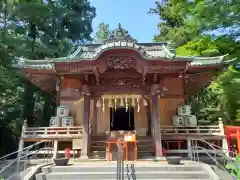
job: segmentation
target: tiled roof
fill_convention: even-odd
[[[23,58],[17,58],[16,61],[18,63],[14,63],[12,66],[15,68],[24,68],[39,69],[44,69],[48,70],[55,69],[54,63],[52,62],[50,62],[46,60],[45,61],[43,60],[35,61],[31,60],[27,60]]]
[[[175,51],[176,47],[171,43],[161,42],[163,43],[137,43],[137,41],[130,36],[126,30],[122,29],[120,25],[115,31],[113,31],[108,40],[105,44],[90,44],[79,46],[76,51],[69,55],[65,57],[40,60],[29,60],[21,58],[17,58],[17,63],[12,66],[22,68],[47,69],[54,69],[54,62],[73,62],[87,60],[94,60],[98,58],[102,53],[108,50],[115,49],[130,49],[134,50],[140,54],[144,59],[149,60],[155,60],[159,59],[164,60],[178,60],[191,61],[190,66],[198,66],[225,63],[224,56],[214,57],[198,57],[180,56],[176,56]]]

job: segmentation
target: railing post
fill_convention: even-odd
[[[119,139],[117,144],[118,148],[117,150],[118,152],[117,168],[117,175],[116,179],[119,180],[124,180],[124,149],[126,146],[126,142]]]
[[[221,135],[224,135],[224,127],[223,123],[222,118],[220,118],[219,116],[218,121],[220,132]]]
[[[27,127],[27,120],[24,120],[22,128],[21,137],[20,137],[18,150],[19,152],[18,153],[18,157],[21,156],[22,151],[21,153],[21,151],[24,147],[24,140],[23,139],[25,134],[25,130]]]
[[[224,125],[222,120],[223,119],[219,117],[218,120],[220,132],[222,144],[222,148],[225,155],[229,157],[229,153],[230,149],[229,150],[227,139],[224,132]]]
[[[58,140],[54,140],[53,143],[54,143],[54,147],[53,150],[54,150],[53,154],[53,158],[56,158],[57,157],[58,149]]]
[[[187,138],[187,145],[188,153],[188,157],[191,161],[192,159],[192,140],[189,138]]]

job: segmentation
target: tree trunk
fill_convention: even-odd
[[[44,96],[44,101],[45,99],[44,106],[42,114],[41,123],[39,123],[43,126],[47,126],[49,125],[49,121],[52,115],[53,117],[55,114],[56,103],[53,97],[53,95],[45,93]]]
[[[23,108],[22,119],[26,119],[29,126],[33,126],[34,124],[34,117],[33,119],[34,107],[35,102],[34,95],[35,87],[30,82],[26,81],[24,83],[24,92],[23,99],[24,103],[23,101],[24,106]]]

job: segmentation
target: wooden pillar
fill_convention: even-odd
[[[147,135],[150,135],[152,131],[151,128],[152,127],[151,123],[152,119],[151,110],[150,102],[148,100],[148,104],[146,108],[147,112],[147,122],[148,128]]]
[[[229,151],[230,153],[230,147],[229,142],[230,142],[228,137],[227,135],[227,139],[224,135],[221,139],[222,143],[222,147],[223,151],[226,156],[229,156],[230,155]]]
[[[82,138],[82,145],[81,154],[81,158],[86,159],[88,159],[88,149],[89,133],[89,126],[90,110],[90,95],[86,94],[84,96],[84,105],[83,122],[83,128],[82,133],[83,131]]]
[[[221,139],[222,143],[222,147],[223,151],[226,156],[229,156],[230,147],[228,145],[228,141],[225,135],[224,128],[224,126],[222,118],[218,118],[219,127],[222,138]]]
[[[238,129],[236,135],[237,143],[238,155],[240,154],[240,131]]]
[[[94,101],[94,105],[93,116],[93,125],[92,130],[94,135],[97,135],[97,100],[95,97]]]
[[[158,104],[158,94],[154,94],[152,97],[153,113],[153,123],[152,121],[153,127],[152,125],[153,129],[153,138],[154,136],[156,155],[155,153],[156,158],[155,156],[156,160],[157,158],[161,158],[163,156],[162,151],[162,143],[161,138],[160,123],[159,114],[158,109],[159,111]]]
[[[226,135],[227,143],[227,147],[229,153],[231,150],[231,138],[229,134],[228,133],[227,131],[227,137]]]
[[[186,82],[185,75],[183,75],[182,79],[183,91],[184,99],[184,103],[187,104],[189,103],[189,99],[187,90],[186,86]]]
[[[18,157],[22,155],[20,154],[23,152],[21,152],[24,148],[24,142],[23,138],[25,133],[25,129],[27,126],[27,120],[24,120],[24,122],[22,128],[21,136],[19,142],[18,153]]]
[[[56,83],[56,106],[59,106],[60,104],[60,89],[61,79],[59,78]]]

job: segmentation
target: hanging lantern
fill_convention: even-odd
[[[127,97],[125,97],[126,109],[126,113],[128,110],[128,101]]]
[[[120,106],[123,107],[124,107],[124,101],[123,97],[121,97],[120,102]]]
[[[140,111],[139,98],[137,98],[137,112],[141,112]]]
[[[105,111],[105,100],[103,96],[103,106],[102,109],[104,113]]]
[[[129,117],[128,118],[129,128],[131,128],[131,120],[130,109],[129,112]]]
[[[134,95],[132,98],[132,106],[135,107],[136,106],[135,101]]]
[[[56,91],[58,92],[60,89],[60,81],[59,79],[56,83]]]
[[[101,103],[99,99],[98,99],[96,103],[96,107],[99,108],[101,107]]]
[[[114,99],[115,106],[115,110],[116,112],[117,104],[117,98]]]
[[[145,107],[148,106],[147,100],[145,99],[143,99],[143,104]]]
[[[114,127],[114,111],[113,110],[109,112],[113,113],[112,114],[112,116],[111,127]]]
[[[110,97],[108,100],[108,107],[113,107],[112,100]]]

